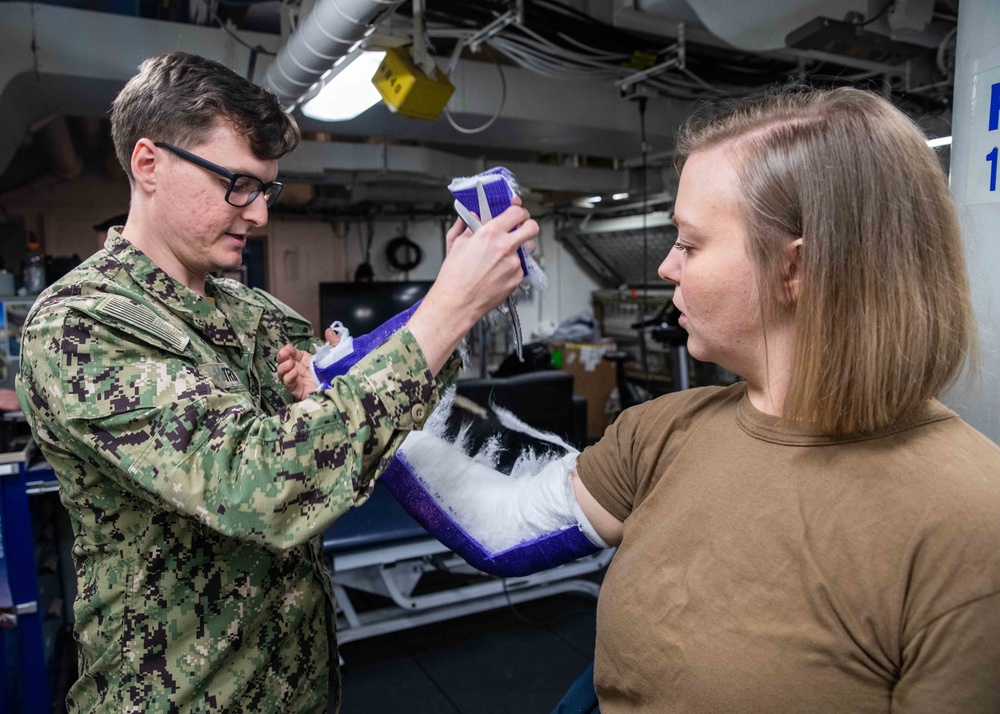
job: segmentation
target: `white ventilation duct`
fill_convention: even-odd
[[[274,91],[284,106],[290,107],[298,103],[310,88],[340,59],[349,53],[368,33],[372,22],[380,13],[393,11],[404,0],[318,0],[311,12],[299,24],[266,73],[263,84]]]
[[[678,17],[685,10],[694,12],[701,23],[715,35],[735,47],[750,51],[764,51],[785,48],[785,39],[788,33],[820,15],[840,19],[850,11],[866,13],[869,3],[865,0],[769,0],[765,3],[736,3],[725,0],[639,0],[638,8],[646,12]]]

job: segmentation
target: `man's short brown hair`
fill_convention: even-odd
[[[279,158],[297,146],[302,137],[295,121],[282,107],[274,94],[242,77],[223,65],[190,53],[176,52],[147,59],[113,102],[111,115],[112,133],[118,160],[132,181],[131,156],[137,142],[142,138],[188,147],[199,145],[219,120],[228,121],[238,134],[245,137],[257,158],[267,160]]]

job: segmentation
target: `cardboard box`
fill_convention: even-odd
[[[576,343],[550,344],[556,365],[574,377],[574,393],[585,398],[587,402],[587,439],[600,439],[609,423],[608,403],[613,391],[617,386],[614,363],[603,359],[604,354],[615,349],[615,344],[612,340],[599,343],[582,344]],[[557,360],[557,355],[561,355],[561,365]]]

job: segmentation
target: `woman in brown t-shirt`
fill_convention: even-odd
[[[933,398],[953,380],[975,348],[975,330],[959,230],[944,174],[918,127],[888,102],[866,91],[838,90],[774,94],[685,127],[677,146],[682,171],[674,210],[678,239],[658,271],[672,284],[692,357],[720,364],[746,378],[740,385],[672,394],[624,412],[599,443],[581,454],[573,479],[577,501],[603,540],[619,547],[601,592],[594,680],[602,712],[997,712],[1000,704],[1000,450]]]

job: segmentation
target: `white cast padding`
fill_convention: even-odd
[[[427,432],[411,432],[399,450],[430,495],[466,533],[491,553],[499,553],[521,543],[567,528],[580,526],[589,539],[600,547],[607,548],[585,517],[574,497],[571,478],[578,454],[574,452],[544,465],[537,472],[514,477],[502,473],[472,459],[459,448]]]

